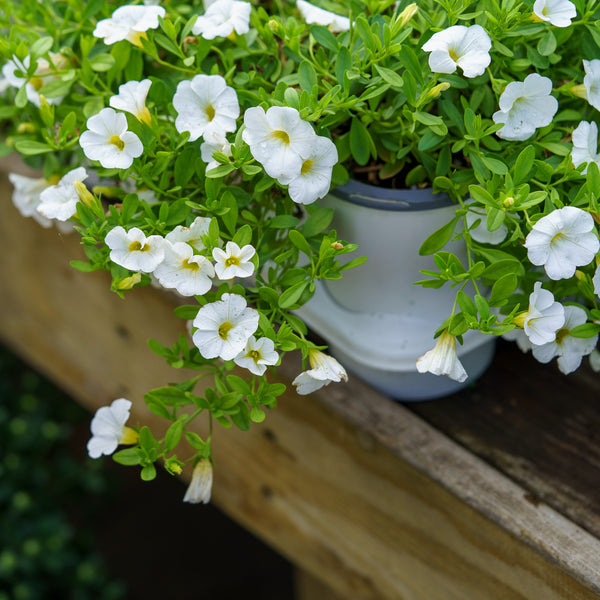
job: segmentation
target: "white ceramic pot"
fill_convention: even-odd
[[[456,208],[447,195],[432,194],[431,190],[390,190],[353,181],[334,190],[320,204],[335,209],[333,225],[339,238],[359,245],[358,251],[347,256],[347,260],[364,255],[370,257],[364,265],[344,272],[342,280],[328,281],[318,287],[314,298],[299,311],[301,318],[328,342],[332,354],[350,370],[387,395],[400,400],[423,400],[451,394],[473,381],[489,366],[493,356],[495,338],[471,331],[465,334],[463,346],[457,345],[458,355],[470,377],[462,384],[445,377],[418,373],[415,365],[417,358],[434,346],[433,333],[451,311],[456,292],[447,284],[440,289],[424,288],[413,281],[426,278],[418,272],[422,269],[435,269],[431,256],[419,256],[418,251],[421,244],[432,232],[451,220]],[[466,249],[461,242],[452,242],[444,249],[454,252],[466,265]]]

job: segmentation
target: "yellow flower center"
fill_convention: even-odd
[[[215,116],[215,111],[214,107],[210,104],[206,106],[205,111],[209,122],[213,120]]]
[[[287,145],[290,143],[290,139],[288,133],[282,130],[276,130],[272,132],[272,137],[281,141],[285,144]]]
[[[558,330],[556,334],[555,343],[560,344],[564,341],[564,340],[569,334],[569,330],[565,328],[561,328],[563,329]]]
[[[261,354],[259,351],[255,350],[250,350],[247,355],[248,357],[252,358],[254,362],[256,362],[261,358]]]
[[[308,160],[304,161],[301,167],[301,175],[305,175],[310,172],[315,162],[310,159],[306,159]]]
[[[450,57],[454,62],[458,62],[459,58],[459,56],[454,48],[450,48],[448,51]]]
[[[551,245],[558,241],[559,240],[564,237],[564,233],[562,232],[558,232],[560,233],[555,234],[552,239],[551,238],[550,245]]]
[[[147,39],[147,35],[146,32],[141,32],[130,30],[128,34],[126,39],[130,41],[133,44],[141,48],[143,47],[142,42],[141,43],[142,38]]]
[[[183,267],[192,271],[198,271],[200,267],[199,266],[196,262],[189,262],[189,259],[185,259],[182,264]]]
[[[125,144],[120,138],[119,136],[115,135],[114,135],[109,139],[109,143],[114,145],[121,151],[123,151]]]
[[[225,262],[225,266],[228,267],[236,265],[240,265],[240,262],[239,258],[235,256],[231,256],[224,261]]]
[[[32,77],[29,81],[36,91],[39,91],[43,86],[43,80],[39,77]]]
[[[143,245],[138,241],[133,241],[135,242],[131,242],[128,248],[129,252],[139,251],[144,252],[150,250],[150,248],[147,243]]]
[[[218,334],[221,339],[226,340],[229,332],[234,326],[233,324],[227,321],[225,321],[219,326],[218,330]]]

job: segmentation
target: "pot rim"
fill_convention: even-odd
[[[394,189],[375,186],[351,179],[348,183],[333,189],[328,192],[337,198],[358,205],[370,208],[389,211],[413,211],[428,210],[447,207],[455,204],[447,193],[434,193],[432,188],[416,189]]]

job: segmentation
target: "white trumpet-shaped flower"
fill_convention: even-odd
[[[195,140],[202,136],[216,132],[222,134],[236,130],[236,121],[240,113],[239,103],[235,90],[227,85],[225,79],[219,75],[209,75],[199,74],[189,81],[182,81],[178,84],[176,92],[173,98],[173,105],[178,114],[175,121],[175,127],[179,133],[190,132],[190,142]]]
[[[158,17],[164,17],[166,13],[164,8],[159,6],[125,5],[116,9],[110,18],[104,19],[98,22],[93,32],[93,36],[104,40],[105,44],[110,45],[122,40],[127,40],[136,45],[141,47],[141,43],[140,39],[145,36],[145,32],[150,29],[156,29],[159,25]]]
[[[111,405],[102,407],[97,410],[91,422],[91,430],[92,436],[87,444],[88,455],[92,458],[98,458],[102,455],[109,455],[113,453],[119,444],[135,444],[139,439],[138,433],[125,425],[130,415],[130,409],[132,404],[128,399],[121,398],[113,401]]]
[[[583,64],[586,75],[584,76],[583,83],[585,90],[585,94],[588,101],[592,106],[598,110],[600,110],[600,59],[594,59],[592,60],[583,60]]]
[[[436,375],[444,375],[456,381],[461,382],[465,381],[468,376],[456,353],[456,338],[446,330],[438,337],[434,347],[419,358],[416,363],[417,372],[424,373],[429,372]]]
[[[482,243],[486,243],[495,245],[501,243],[506,237],[508,233],[508,228],[502,223],[495,231],[489,231],[486,224],[486,213],[484,209],[469,207],[469,211],[465,216],[470,236],[476,241]],[[480,221],[475,227],[474,224],[479,220]]]
[[[308,353],[309,361],[312,368],[301,373],[296,377],[292,383],[296,388],[297,393],[301,395],[307,395],[333,382],[347,381],[348,377],[346,372],[342,365],[334,358],[316,349],[311,349]]]
[[[245,129],[242,134],[243,140],[247,143],[254,158],[262,164],[268,175],[274,178],[293,178],[302,170],[303,156],[308,156],[312,152],[316,137],[312,126],[307,122],[301,119],[298,111],[290,107],[270,107],[266,112],[260,107],[252,107],[245,111],[244,117]]]
[[[77,211],[77,205],[79,198],[77,191],[74,184],[77,182],[83,182],[88,176],[84,167],[79,167],[70,171],[62,177],[58,183],[45,189],[40,195],[40,202],[37,209],[40,214],[49,219],[56,219],[60,221],[65,221],[74,215]]]
[[[105,243],[110,250],[110,259],[115,263],[129,270],[147,273],[153,272],[159,264],[163,261],[165,252],[164,247],[164,238],[157,235],[146,236],[139,228],[134,227],[127,231],[121,226],[115,226],[105,237]]]
[[[259,313],[254,309],[247,307],[246,298],[237,294],[226,293],[222,295],[221,300],[207,304],[200,308],[193,322],[194,331],[192,338],[194,343],[204,358],[214,358],[219,357],[225,360],[232,360],[244,349],[248,340],[255,332],[258,327]]]
[[[146,99],[152,83],[148,78],[141,81],[130,81],[119,86],[119,94],[111,97],[108,104],[113,108],[127,112],[135,116],[140,121],[150,125],[151,120],[151,116],[146,104]]]
[[[239,0],[216,0],[209,5],[206,9],[205,14],[198,17],[192,29],[192,34],[211,40],[217,37],[229,37],[234,31],[239,35],[246,34],[249,30],[249,24],[251,9],[251,3]]]
[[[333,32],[339,32],[348,31],[350,27],[350,20],[346,17],[337,14],[320,8],[304,0],[297,0],[297,7],[307,24],[316,24],[326,26]]]
[[[469,27],[461,25],[455,25],[434,34],[423,46],[423,50],[431,53],[429,57],[429,66],[433,72],[444,73],[453,73],[459,66],[463,71],[465,77],[473,78],[482,74],[491,62],[489,51],[491,47],[491,39],[485,30],[479,25],[473,25]]]
[[[177,242],[173,243],[165,242],[164,247],[165,256],[163,261],[154,269],[153,274],[161,285],[168,289],[174,289],[182,295],[187,296],[201,295],[207,292],[212,286],[212,278],[215,274],[214,267],[208,259],[200,255],[194,255],[192,247],[188,244],[183,242]]]
[[[221,165],[219,162],[212,157],[215,152],[219,152],[227,156],[231,156],[231,145],[222,132],[214,131],[203,134],[204,142],[202,143],[200,148],[202,160],[207,163],[206,170],[208,171]]]
[[[194,468],[191,481],[184,496],[183,501],[188,503],[197,504],[202,503],[206,504],[210,501],[213,481],[213,468],[210,459],[206,458],[201,458]]]
[[[534,345],[532,349],[533,356],[540,362],[548,364],[554,357],[558,357],[557,363],[560,371],[564,374],[568,374],[574,371],[580,366],[583,357],[589,354],[595,349],[598,339],[598,335],[587,338],[581,338],[570,335],[572,329],[587,322],[587,313],[582,308],[575,306],[564,306],[565,320],[564,324],[557,332],[554,340],[542,345]]]
[[[210,218],[198,216],[188,227],[182,226],[177,226],[165,236],[166,240],[173,244],[177,242],[184,242],[188,244],[198,251],[202,251],[205,247],[204,239],[208,233],[211,220]]]
[[[57,76],[53,75],[50,63],[45,58],[38,58],[35,72],[32,77],[27,77],[26,73],[29,68],[31,63],[31,59],[29,55],[25,56],[23,60],[19,60],[17,56],[13,54],[13,58],[9,60],[2,68],[2,73],[8,86],[19,88],[25,83],[27,100],[39,108],[41,105],[41,100],[40,95],[43,91],[44,86],[48,83],[57,80]],[[47,104],[60,104],[64,96],[56,96],[54,97],[46,97]],[[59,54],[49,53],[55,63],[62,63],[65,59]]]
[[[596,234],[593,217],[588,213],[576,207],[568,206],[556,210],[536,221],[524,244],[527,249],[529,259],[534,265],[543,266],[548,276],[553,280],[566,279],[573,276],[577,266],[583,266],[590,263],[600,248],[600,243]]]
[[[12,197],[13,203],[22,216],[27,217],[32,217],[41,225],[46,228],[51,227],[52,221],[39,213],[37,209],[40,203],[41,193],[51,185],[50,182],[43,178],[33,178],[17,174],[9,173],[8,177],[14,188]]]
[[[268,338],[262,337],[257,340],[254,336],[250,336],[245,347],[233,360],[237,365],[247,369],[254,374],[262,376],[266,370],[268,365],[274,365],[278,362],[279,356],[275,350],[274,342]]]
[[[324,196],[328,193],[331,183],[332,170],[338,159],[338,154],[335,145],[330,139],[320,136],[315,136],[310,153],[302,155],[303,160],[299,171],[294,176],[284,175],[277,180],[284,185],[289,185],[288,191],[292,200],[299,204],[309,204]]]
[[[576,6],[569,0],[535,0],[533,7],[533,12],[540,20],[548,22],[555,27],[566,27],[571,25],[571,20],[576,17]]]
[[[212,254],[215,261],[215,272],[220,280],[225,281],[237,277],[245,278],[251,276],[254,272],[255,267],[251,260],[256,252],[255,248],[251,245],[246,245],[241,248],[233,241],[227,242],[225,250],[218,248],[213,249]]]
[[[499,137],[509,140],[525,140],[532,136],[536,129],[550,124],[558,109],[558,101],[551,95],[552,87],[552,81],[548,78],[535,73],[527,76],[523,82],[512,82],[508,84],[499,99],[499,109],[492,116],[493,122],[505,124],[497,133]]]
[[[565,315],[564,308],[560,303],[555,301],[553,294],[548,290],[543,289],[540,282],[536,282],[534,286],[534,290],[529,297],[529,306],[527,311],[515,319],[516,323],[523,326],[524,331],[532,344],[537,345],[542,345],[554,341],[556,337],[556,333],[563,325],[565,321]]]
[[[143,145],[136,134],[127,130],[127,120],[124,114],[118,113],[112,108],[104,108],[97,114],[91,117],[87,121],[88,130],[83,132],[80,137],[79,142],[86,156],[91,160],[97,160],[104,168],[114,168],[127,169],[133,164],[133,160],[141,155],[143,151]]]
[[[598,140],[598,128],[595,122],[581,121],[572,134],[572,138],[573,148],[571,154],[572,163],[576,168],[585,163],[586,167],[583,169],[582,174],[587,174],[587,163],[594,162],[600,165],[600,156],[597,152]]]

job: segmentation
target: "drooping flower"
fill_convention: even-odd
[[[241,248],[233,241],[227,242],[225,250],[218,248],[213,249],[212,254],[215,261],[215,272],[220,280],[225,281],[237,277],[245,278],[250,276],[254,273],[255,265],[249,260],[255,255],[256,251],[252,245],[246,245]]]
[[[231,156],[231,145],[222,132],[212,131],[204,134],[204,141],[200,146],[202,160],[207,163],[206,170],[208,171],[221,165],[219,162],[212,157],[215,152],[219,152],[227,156]]]
[[[152,83],[148,78],[141,81],[130,81],[119,86],[119,94],[111,97],[108,104],[113,108],[127,112],[135,116],[140,121],[150,125],[151,120],[151,116],[146,104],[146,99]]]
[[[242,134],[243,140],[247,143],[254,158],[261,163],[269,176],[278,179],[284,177],[293,177],[301,171],[303,161],[302,157],[310,154],[314,145],[316,136],[312,127],[309,123],[301,119],[299,113],[296,109],[288,107],[270,107],[266,112],[260,106],[247,109],[244,115],[244,122],[246,127]]]
[[[442,73],[452,73],[460,66],[466,78],[471,78],[482,75],[491,61],[489,51],[491,47],[491,39],[485,30],[479,25],[473,25],[469,27],[461,25],[454,25],[434,34],[422,47],[424,51],[431,52],[429,59],[429,66],[433,72]]]
[[[191,481],[184,496],[183,501],[194,504],[202,503],[207,504],[210,500],[213,481],[213,468],[210,459],[206,458],[201,458],[194,468]]]
[[[264,374],[268,365],[274,365],[278,362],[279,356],[275,350],[274,342],[268,338],[262,337],[257,340],[254,336],[250,336],[244,349],[234,358],[234,362],[238,365],[247,369],[254,374],[261,376]]]
[[[599,250],[600,246],[595,230],[593,217],[588,213],[576,207],[567,206],[556,210],[538,220],[534,225],[532,231],[528,234],[524,245],[527,249],[529,259],[534,265],[543,266],[548,276],[554,280],[565,279],[573,276],[577,266],[583,266],[589,264]]]
[[[429,372],[436,375],[445,375],[454,380],[460,382],[465,381],[468,376],[456,353],[456,338],[447,331],[446,329],[438,338],[434,347],[419,358],[416,363],[417,372],[424,373]]]
[[[311,349],[308,353],[309,361],[312,368],[299,374],[292,383],[296,388],[297,393],[301,395],[306,395],[311,393],[332,382],[347,381],[348,377],[346,371],[338,361],[332,357],[316,349]]]
[[[91,422],[91,430],[92,436],[87,444],[88,455],[92,458],[98,458],[102,455],[109,455],[113,453],[119,444],[135,444],[139,438],[138,433],[125,425],[130,415],[130,409],[133,403],[123,398],[121,398],[113,401],[111,405],[102,407],[97,410]]]
[[[552,80],[536,73],[532,73],[526,77],[523,82],[510,82],[500,96],[499,103],[500,109],[493,114],[492,118],[495,123],[503,123],[504,127],[495,133],[502,139],[523,141],[532,136],[537,128],[550,124],[558,109],[558,101],[551,95],[552,87]]]
[[[573,164],[576,168],[582,164],[593,162],[600,163],[600,156],[597,152],[598,136],[598,131],[597,124],[593,122],[582,121],[572,133],[573,148],[571,154]],[[585,175],[588,167],[586,166],[581,173]]]
[[[184,242],[188,244],[197,251],[201,251],[206,247],[203,240],[208,233],[211,220],[210,218],[202,217],[199,216],[191,223],[189,227],[181,226],[177,226],[164,237],[169,242],[173,244],[177,242]]]
[[[216,37],[229,37],[234,31],[239,35],[246,34],[249,30],[249,24],[251,9],[251,3],[239,0],[216,0],[208,6],[204,15],[198,17],[192,29],[192,34],[201,36],[205,39],[213,40]]]
[[[211,287],[215,271],[211,262],[202,255],[194,255],[192,247],[188,243],[180,242],[171,243],[167,242],[164,245],[165,258],[156,268],[153,273],[161,285],[168,289],[174,289],[184,296],[191,296],[205,294]]]
[[[338,155],[335,145],[330,139],[320,136],[315,136],[311,150],[308,154],[302,155],[303,161],[299,171],[292,177],[284,175],[277,180],[284,185],[289,185],[288,192],[293,201],[300,204],[309,204],[326,195],[330,187],[333,166],[337,163]]]
[[[11,173],[7,176],[14,187],[12,199],[15,206],[24,217],[32,217],[41,225],[46,228],[51,227],[53,221],[41,215],[37,210],[38,205],[39,207],[41,194],[51,183],[43,178],[33,178],[17,174]]]
[[[528,310],[514,319],[515,324],[522,326],[531,343],[539,346],[554,341],[556,337],[556,333],[563,325],[565,321],[565,315],[564,308],[560,303],[555,301],[552,293],[548,290],[542,289],[542,285],[539,281],[534,284],[534,291],[530,294]]]
[[[173,98],[173,105],[178,114],[175,123],[177,131],[181,133],[190,132],[190,141],[194,141],[200,137],[215,132],[222,134],[236,130],[236,120],[241,112],[235,90],[227,85],[225,79],[219,75],[208,75],[198,74],[191,80],[182,81],[178,84],[176,92]]]
[[[532,349],[533,356],[540,362],[548,364],[554,357],[558,357],[558,368],[564,374],[568,374],[574,371],[580,366],[583,357],[591,353],[597,345],[598,335],[587,338],[580,338],[570,335],[571,330],[587,322],[587,314],[582,308],[575,306],[564,306],[565,320],[564,324],[556,333],[555,340],[542,345],[534,345]]]
[[[576,17],[576,6],[569,0],[536,0],[533,6],[533,12],[540,20],[548,22],[555,27],[566,27],[571,25],[571,20]]]
[[[245,298],[237,294],[226,293],[222,295],[221,300],[207,304],[200,308],[192,324],[196,329],[192,336],[194,343],[204,358],[214,358],[219,357],[225,360],[232,360],[244,349],[249,338],[258,329],[259,313],[255,310],[248,307]]]
[[[584,69],[586,74],[583,80],[583,85],[585,89],[585,95],[589,103],[598,110],[600,110],[600,59],[595,59],[591,60],[583,60]]]
[[[70,171],[61,178],[58,184],[48,187],[40,193],[40,202],[37,209],[40,214],[49,219],[56,219],[60,221],[65,221],[74,215],[77,211],[77,205],[79,198],[77,191],[74,184],[78,181],[83,182],[88,176],[84,167],[79,167]]]
[[[124,114],[118,113],[112,108],[104,108],[97,114],[91,117],[87,121],[88,130],[83,132],[80,137],[79,142],[86,156],[91,160],[97,160],[104,168],[114,168],[127,169],[133,164],[133,160],[141,155],[143,151],[143,145],[136,134],[127,130],[127,120]]]
[[[465,216],[467,225],[469,228],[469,233],[474,240],[481,243],[486,243],[495,245],[500,243],[505,239],[508,232],[507,226],[502,223],[495,231],[488,231],[486,223],[486,211],[479,208],[468,207],[470,209]],[[474,228],[473,225],[479,220],[480,221]]]
[[[105,44],[110,45],[125,39],[138,46],[142,45],[140,39],[145,36],[145,32],[150,29],[156,29],[159,25],[158,17],[164,17],[166,13],[164,8],[159,6],[126,5],[120,7],[115,10],[110,18],[104,19],[98,22],[93,32],[93,36],[104,39]]]
[[[297,7],[307,24],[316,24],[326,26],[333,32],[339,32],[348,31],[350,27],[350,21],[348,18],[320,8],[304,0],[297,0]]]
[[[164,238],[157,235],[146,236],[139,228],[134,227],[127,231],[121,226],[115,226],[105,237],[105,244],[111,249],[110,258],[113,262],[130,270],[149,273],[154,271],[164,258]]]

